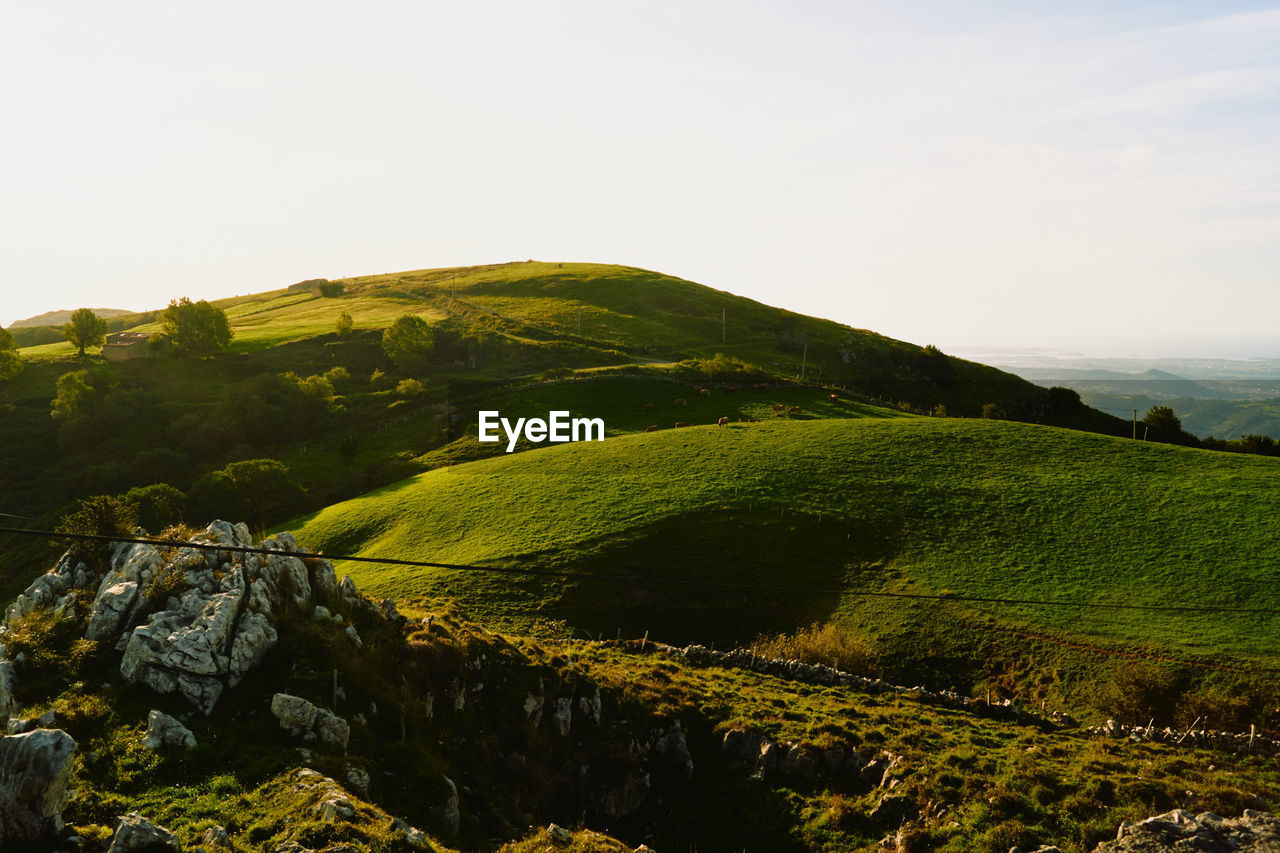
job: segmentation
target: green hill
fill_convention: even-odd
[[[488,620],[519,627],[534,619],[561,620],[588,632],[727,643],[828,618],[869,634],[886,647],[924,652],[919,643],[974,647],[1010,632],[1044,634],[1068,642],[1224,661],[1274,660],[1278,617],[888,599],[858,595],[869,591],[1118,604],[1280,607],[1280,539],[1271,523],[1280,505],[1274,486],[1280,462],[1118,439],[1035,425],[954,419],[862,418],[708,426],[564,445],[432,471],[320,511],[291,526],[302,539],[328,552],[608,576],[564,579],[362,564],[343,565],[364,587],[392,597],[447,596]]]
[[[469,439],[478,409],[588,407],[616,434],[688,422],[772,417],[772,405],[801,406],[807,417],[887,416],[913,412],[996,416],[1112,433],[1125,433],[1124,422],[1081,405],[1075,394],[1035,386],[1007,373],[873,333],[794,313],[662,274],[623,266],[526,262],[300,283],[280,290],[220,300],[235,334],[230,350],[201,360],[172,353],[114,363],[92,353],[82,359],[51,327],[23,330],[37,344],[20,349],[26,367],[16,379],[0,384],[0,512],[24,516],[29,526],[50,527],[80,499],[164,483],[182,491],[189,518],[244,517],[260,527],[352,497],[412,474],[489,453]],[[288,501],[264,500],[246,510],[245,494],[262,495],[260,487],[229,496],[197,485],[234,462],[279,459],[300,487]],[[380,347],[383,329],[407,313],[427,320],[437,340],[430,358],[410,377]],[[15,593],[21,577],[51,554],[15,541],[0,546],[0,589]],[[158,330],[159,311],[111,318],[111,329]],[[59,406],[59,419],[51,418],[61,377],[84,370]],[[344,313],[352,317],[352,332],[340,337],[336,322]],[[674,410],[677,397],[690,400],[687,410]]]

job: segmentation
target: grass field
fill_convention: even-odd
[[[553,447],[432,471],[316,513],[292,525],[301,541],[330,552],[625,576],[629,581],[560,580],[356,564],[343,566],[364,587],[390,596],[450,595],[484,619],[517,626],[538,618],[565,618],[584,629],[729,642],[827,617],[883,634],[927,623],[946,631],[962,622],[1227,659],[1273,658],[1280,617],[1073,609],[1055,606],[991,606],[961,602],[898,602],[855,595],[872,590],[1099,603],[1280,607],[1280,537],[1270,523],[1280,506],[1274,484],[1280,462],[1129,441],[1033,425],[956,419],[866,418],[708,426]],[[756,585],[770,589],[698,587],[699,580]]]

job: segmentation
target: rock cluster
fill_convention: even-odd
[[[723,737],[720,747],[732,766],[747,771],[752,778],[762,780],[775,775],[794,780],[811,781],[821,776],[828,778],[861,779],[871,785],[878,786],[883,781],[889,764],[878,759],[870,762],[855,750],[841,745],[821,750],[815,747],[791,741],[776,743],[759,733],[738,728],[729,730]]]
[[[1260,853],[1280,850],[1280,817],[1246,809],[1240,818],[1225,819],[1210,812],[1194,815],[1180,809],[1135,823],[1126,822],[1121,824],[1115,841],[1105,843],[1096,847],[1096,853],[1160,853],[1171,850],[1193,850],[1205,853]]]
[[[93,641],[114,642],[122,653],[120,672],[127,681],[147,685],[158,693],[178,693],[204,713],[209,714],[226,688],[236,686],[278,641],[275,623],[285,609],[314,610],[318,600],[398,615],[387,601],[377,606],[361,597],[348,577],[339,582],[330,563],[302,549],[288,532],[268,539],[252,552],[252,537],[245,525],[216,521],[190,540],[191,548],[122,543],[113,549],[106,572],[101,578],[67,553],[53,570],[39,578],[5,611],[7,627],[40,608],[84,621],[84,636]],[[12,713],[13,666],[0,645],[0,713]],[[86,613],[76,613],[76,601],[94,593]]]

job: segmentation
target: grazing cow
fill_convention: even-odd
[[[736,387],[734,387],[730,386],[725,389],[726,393],[733,393],[737,391]]]
[[[711,392],[705,388],[697,389],[700,396],[710,396]]]
[[[799,415],[803,412],[800,406],[793,406],[788,409],[788,413],[792,415]]]
[[[654,409],[654,403],[645,403],[642,408],[647,411],[650,411]]]
[[[647,433],[652,432],[658,431],[658,425],[649,425],[644,431]]]
[[[783,413],[785,410],[785,406],[780,404],[772,405],[772,411],[776,413]]]
[[[829,394],[829,400],[834,403],[839,400],[839,396],[835,393]]]
[[[684,407],[687,405],[687,401],[683,398],[678,398],[674,400],[673,406],[678,407]]]
[[[717,424],[720,427],[724,427],[729,423],[729,419],[726,415],[718,419]]]
[[[753,418],[754,417],[749,417],[747,420],[748,423],[758,423],[757,419]]]
[[[692,425],[691,423],[681,422],[675,422],[675,428],[680,428],[687,427]]]
[[[766,382],[760,382],[754,384],[754,390],[767,390],[770,388],[770,384]]]

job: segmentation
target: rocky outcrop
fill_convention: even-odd
[[[143,741],[144,747],[151,750],[158,750],[165,747],[193,748],[196,744],[196,739],[193,733],[177,719],[154,709],[149,712],[147,731]]]
[[[330,563],[300,548],[291,535],[284,532],[246,553],[254,545],[246,525],[215,521],[182,548],[124,543],[111,548],[106,573],[98,575],[79,562],[73,568],[69,551],[52,571],[38,578],[5,612],[8,627],[40,609],[84,620],[84,637],[97,642],[115,642],[122,654],[119,671],[128,682],[146,685],[158,693],[178,693],[204,713],[210,713],[225,690],[238,684],[279,641],[275,623],[286,610],[316,610],[317,597],[332,604],[399,616],[389,604],[376,605],[360,595],[348,577],[339,582]],[[12,697],[16,671],[0,645],[0,714],[7,716],[17,711]],[[92,592],[88,613],[76,615],[74,602]],[[350,625],[345,626],[358,646],[361,641]],[[334,621],[341,626],[343,617],[333,613]]]
[[[869,762],[855,750],[842,744],[820,750],[816,747],[791,741],[776,743],[759,733],[736,728],[725,732],[720,746],[731,767],[747,772],[751,778],[760,780],[777,775],[793,781],[812,781],[823,776],[830,778],[860,779],[873,787],[879,785],[890,760],[887,756]],[[869,767],[873,768],[874,781],[863,772]]]
[[[0,849],[23,849],[23,842],[34,842],[58,834],[63,828],[61,813],[67,798],[66,785],[72,769],[70,760],[76,748],[76,742],[65,732],[55,729],[38,729],[28,733],[0,738]]]
[[[350,734],[350,727],[347,721],[326,709],[321,708],[302,698],[278,692],[272,697],[271,710],[278,720],[281,727],[308,742],[317,741],[346,748]]]
[[[1225,819],[1210,812],[1195,815],[1179,809],[1135,823],[1125,822],[1120,825],[1116,840],[1099,845],[1095,853],[1162,853],[1173,850],[1193,850],[1205,853],[1260,853],[1280,850],[1280,817],[1247,809],[1240,818]]]
[[[135,811],[119,819],[108,853],[181,853],[182,848],[177,835],[155,824]]]

